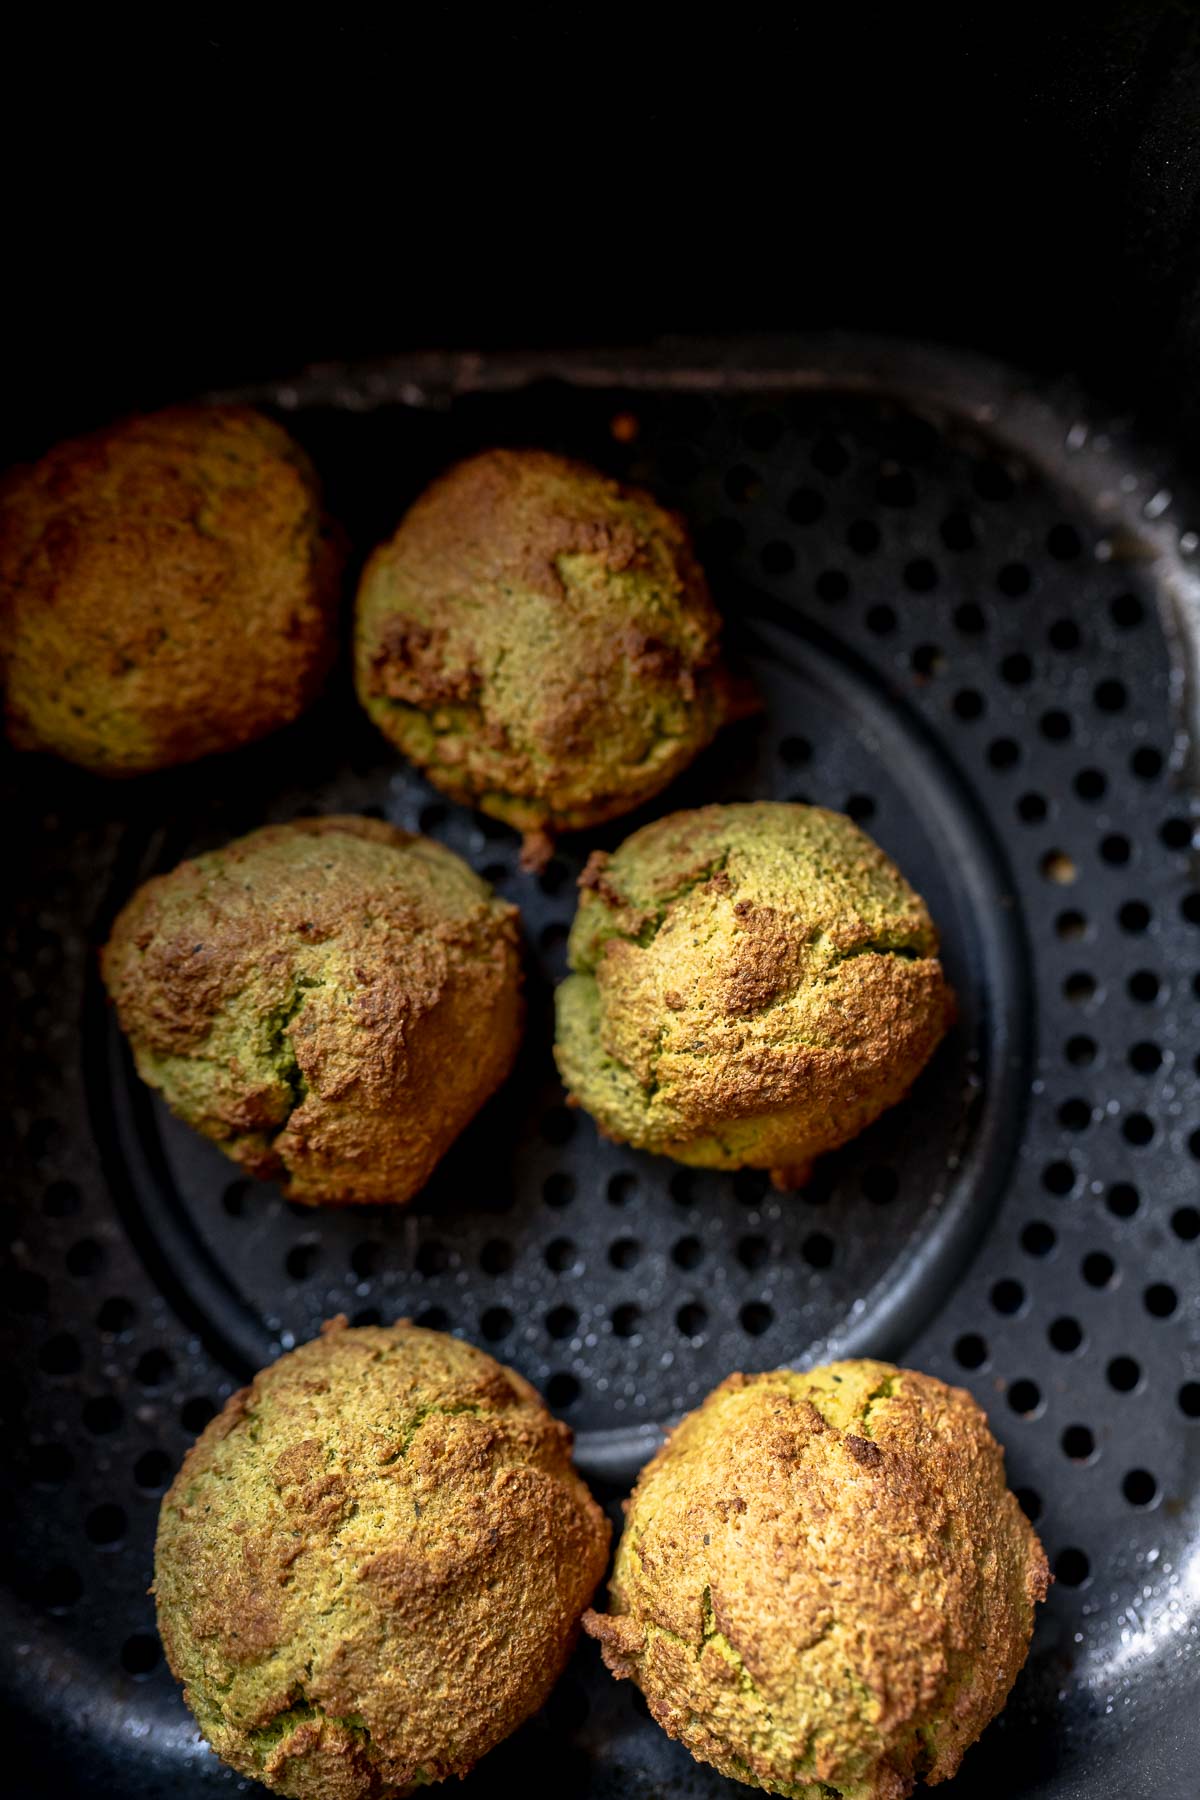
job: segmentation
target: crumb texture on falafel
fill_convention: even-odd
[[[756,802],[703,808],[666,816],[633,833],[611,856],[594,853],[581,879],[581,899],[567,947],[571,972],[558,989],[556,1055],[565,1084],[607,1135],[699,1166],[793,1170],[845,1142],[905,1094],[952,1021],[953,1000],[938,959],[938,938],[925,905],[878,846],[842,815],[798,804]]]
[[[714,734],[736,702],[719,657],[719,620],[683,523],[641,490],[625,487],[585,465],[541,451],[494,450],[453,467],[419,497],[390,541],[375,551],[362,577],[357,604],[356,675],[360,700],[382,731],[443,790],[533,835],[590,825],[631,809],[664,787]]]
[[[207,1740],[231,1767],[297,1800],[380,1800],[466,1771],[543,1702],[567,1659],[583,1607],[603,1573],[610,1533],[603,1514],[570,1464],[571,1435],[523,1379],[459,1339],[406,1325],[349,1329],[338,1319],[317,1339],[282,1358],[231,1399],[194,1445],[161,1506],[155,1561],[155,1597],[167,1659]]]
[[[145,883],[120,912],[102,956],[102,973],[141,1075],[186,1120],[257,1177],[282,1177],[288,1197],[309,1202],[403,1202],[420,1188],[449,1144],[508,1073],[519,1042],[522,1012],[518,917],[462,860],[440,845],[369,818],[329,816],[263,828]]]
[[[278,424],[246,407],[179,407],[134,419],[55,447],[37,463],[8,477],[0,491],[0,649],[9,735],[17,748],[49,750],[103,775],[132,775],[237,747],[295,719],[313,699],[334,657],[341,544],[323,515],[316,476],[305,454]]]
[[[728,1777],[799,1800],[904,1800],[919,1775],[934,1783],[953,1775],[965,1750],[1001,1708],[1028,1651],[1035,1604],[1045,1597],[1048,1575],[1042,1548],[1005,1481],[1002,1454],[972,1397],[929,1376],[866,1360],[726,1379],[674,1432],[643,1472],[631,1500],[611,1582],[609,1613],[584,1615],[614,1675],[635,1680],[660,1725]]]

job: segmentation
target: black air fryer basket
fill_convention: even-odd
[[[4,1609],[7,1791],[194,1800],[246,1788],[205,1749],[161,1657],[148,1590],[157,1503],[189,1443],[236,1385],[336,1312],[363,1323],[402,1317],[463,1334],[525,1373],[576,1431],[579,1465],[614,1510],[663,1428],[728,1373],[870,1352],[967,1384],[986,1408],[1057,1578],[1012,1700],[947,1794],[1184,1799],[1200,1786],[1196,1635],[1200,1618],[1200,1229],[1196,1003],[1200,990],[1200,884],[1193,856],[1193,704],[1200,610],[1200,512],[1171,468],[1078,402],[969,359],[866,342],[827,341],[733,351],[690,346],[632,358],[452,358],[320,370],[239,396],[276,409],[311,451],[359,553],[386,535],[421,486],[451,459],[500,441],[558,447],[648,484],[690,519],[733,643],[766,696],[766,715],[732,728],[653,809],[561,847],[542,876],[521,873],[511,831],[442,799],[396,757],[355,708],[344,666],[317,714],[256,750],[129,785],[105,785],[49,761],[10,758],[4,767],[12,898],[3,950],[12,1074],[3,1232],[9,1244]],[[138,1084],[98,983],[96,953],[117,907],[141,878],[263,822],[329,810],[369,812],[448,843],[519,906],[528,942],[531,1026],[517,1072],[407,1210],[311,1211],[245,1179]],[[805,1192],[777,1195],[759,1173],[699,1173],[601,1141],[586,1114],[568,1110],[550,1058],[551,1010],[583,856],[669,808],[755,796],[809,800],[846,811],[874,835],[931,905],[962,1012],[957,1027],[907,1101],[821,1165]],[[467,1791],[713,1797],[738,1792],[665,1737],[585,1642],[546,1711],[478,1767]]]

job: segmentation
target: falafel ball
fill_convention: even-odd
[[[248,408],[188,406],[134,419],[55,447],[35,465],[12,476],[0,494],[0,648],[9,736],[18,748],[50,751],[103,776],[134,775],[242,746],[295,719],[313,699],[334,656],[341,556],[336,537],[323,518],[316,476],[306,456],[280,426]]]
[[[390,541],[376,550],[364,570],[357,601],[356,676],[360,701],[384,734],[444,792],[522,830],[530,866],[544,862],[556,831],[588,827],[632,809],[666,786],[744,703],[718,657],[720,622],[682,521],[641,490],[627,487],[580,463],[541,451],[493,450],[451,468],[418,498]]]
[[[953,1018],[953,999],[938,959],[938,938],[925,906],[887,857],[848,818],[813,806],[760,802],[708,807],[667,816],[635,832],[610,856],[594,853],[581,878],[581,899],[567,945],[571,972],[558,989],[556,1059],[571,1097],[589,1111],[607,1136],[699,1166],[768,1168],[779,1185],[800,1185],[813,1158],[844,1143],[902,1097],[928,1060]]]
[[[142,1078],[182,1117],[256,1177],[282,1177],[286,1197],[306,1203],[403,1203],[420,1189],[449,1145],[508,1073],[519,1043],[522,1009],[517,913],[449,849],[373,819],[332,815],[263,828],[143,884],[120,912],[102,956],[102,973]]]
[[[679,1426],[642,1473],[629,1505],[611,1583],[609,1615],[584,1615],[614,1675],[636,1681],[660,1726],[725,1775],[795,1800],[904,1800],[919,1775],[933,1783],[953,1776],[965,1751],[1000,1710],[1028,1652],[1035,1604],[1045,1598],[1048,1576],[1043,1549],[1005,1481],[1002,1453],[971,1395],[928,1376],[872,1361],[852,1361],[809,1370],[730,1376]]]
[[[582,1612],[605,1568],[609,1525],[570,1463],[571,1434],[520,1376],[459,1339],[406,1325],[350,1329],[338,1318],[320,1336],[274,1363],[227,1403],[190,1450],[160,1509],[154,1589],[166,1658],[205,1737],[225,1763],[294,1800],[382,1800],[466,1771],[543,1703],[568,1658]]]

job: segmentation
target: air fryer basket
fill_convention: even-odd
[[[1057,1578],[1012,1702],[948,1794],[1190,1797],[1200,1761],[1195,1640],[1200,1609],[1198,1244],[1200,893],[1194,863],[1190,719],[1200,519],[1163,463],[1062,396],[1038,395],[1006,372],[956,356],[841,340],[756,348],[670,347],[641,358],[435,358],[309,374],[246,397],[277,408],[311,450],[360,552],[391,530],[406,501],[448,460],[495,441],[557,446],[648,483],[691,519],[734,645],[764,690],[766,714],[731,730],[646,816],[710,798],[800,797],[848,811],[879,839],[930,902],[961,1004],[960,1024],[906,1103],[820,1167],[806,1192],[775,1195],[760,1175],[698,1173],[606,1143],[564,1100],[549,1057],[551,1000],[586,849],[616,843],[640,818],[564,844],[541,877],[521,873],[511,831],[447,803],[395,758],[355,709],[344,668],[317,715],[252,752],[135,784],[108,786],[49,762],[9,758],[4,776],[14,894],[3,948],[12,1072],[4,1221],[7,1313],[4,1653],[13,1792],[200,1797],[240,1785],[202,1746],[161,1658],[148,1594],[156,1505],[188,1443],[245,1376],[341,1310],[358,1322],[402,1316],[462,1333],[525,1372],[576,1430],[579,1463],[614,1508],[667,1422],[730,1372],[862,1351],[899,1358],[972,1388],[1005,1446],[1011,1480],[1043,1537]],[[519,904],[528,938],[531,1020],[520,1068],[409,1210],[318,1211],[287,1205],[173,1120],[135,1079],[98,984],[95,953],[116,908],[143,875],[268,820],[327,810],[369,811],[441,838]],[[670,1742],[585,1643],[547,1710],[470,1777],[474,1794],[514,1782],[567,1795],[716,1795],[735,1790]]]

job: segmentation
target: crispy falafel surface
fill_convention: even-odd
[[[280,1359],[229,1401],[191,1450],[160,1508],[154,1593],[166,1657],[207,1740],[226,1763],[295,1800],[381,1800],[466,1771],[542,1703],[566,1662],[582,1611],[605,1569],[609,1526],[570,1462],[571,1435],[521,1377],[459,1339],[409,1326],[348,1329],[337,1319],[316,1339]]]
[[[363,574],[357,601],[356,678],[360,700],[383,733],[443,790],[524,831],[530,861],[545,859],[551,832],[590,826],[631,809],[665,787],[746,700],[727,678],[719,656],[720,623],[682,521],[641,490],[624,486],[585,465],[541,451],[492,450],[451,468],[417,499],[391,540],[375,551]]]
[[[903,1096],[936,1048],[953,1017],[953,999],[938,958],[938,938],[926,907],[884,853],[847,818],[819,808],[771,801],[712,806],[666,816],[633,833],[611,856],[594,853],[581,878],[581,898],[567,947],[571,972],[557,990],[556,1058],[567,1089],[607,1135],[697,1166],[769,1168],[782,1186],[800,1182],[813,1158],[845,1142]]]
[[[307,1203],[404,1202],[422,1186],[444,1151],[507,1074],[516,1055],[523,1014],[517,913],[450,850],[367,817],[329,816],[263,828],[143,884],[120,912],[102,956],[102,974],[141,1076],[181,1116],[255,1176],[282,1179],[287,1197]]]
[[[341,549],[322,512],[316,476],[305,454],[280,426],[249,408],[182,407],[138,418],[60,445],[0,488],[0,652],[9,736],[18,748],[51,751],[102,775],[133,775],[238,747],[296,719],[314,697],[334,657]]]
[[[612,1577],[608,1615],[584,1615],[614,1675],[635,1680],[659,1724],[727,1776],[796,1800],[904,1800],[919,1775],[932,1783],[951,1777],[964,1752],[1001,1708],[1028,1652],[1035,1605],[1044,1598],[1049,1574],[1041,1545],[1005,1482],[1002,1454],[972,1397],[933,1378],[874,1361],[853,1361],[808,1370],[730,1376],[675,1431],[643,1472],[630,1502]]]

